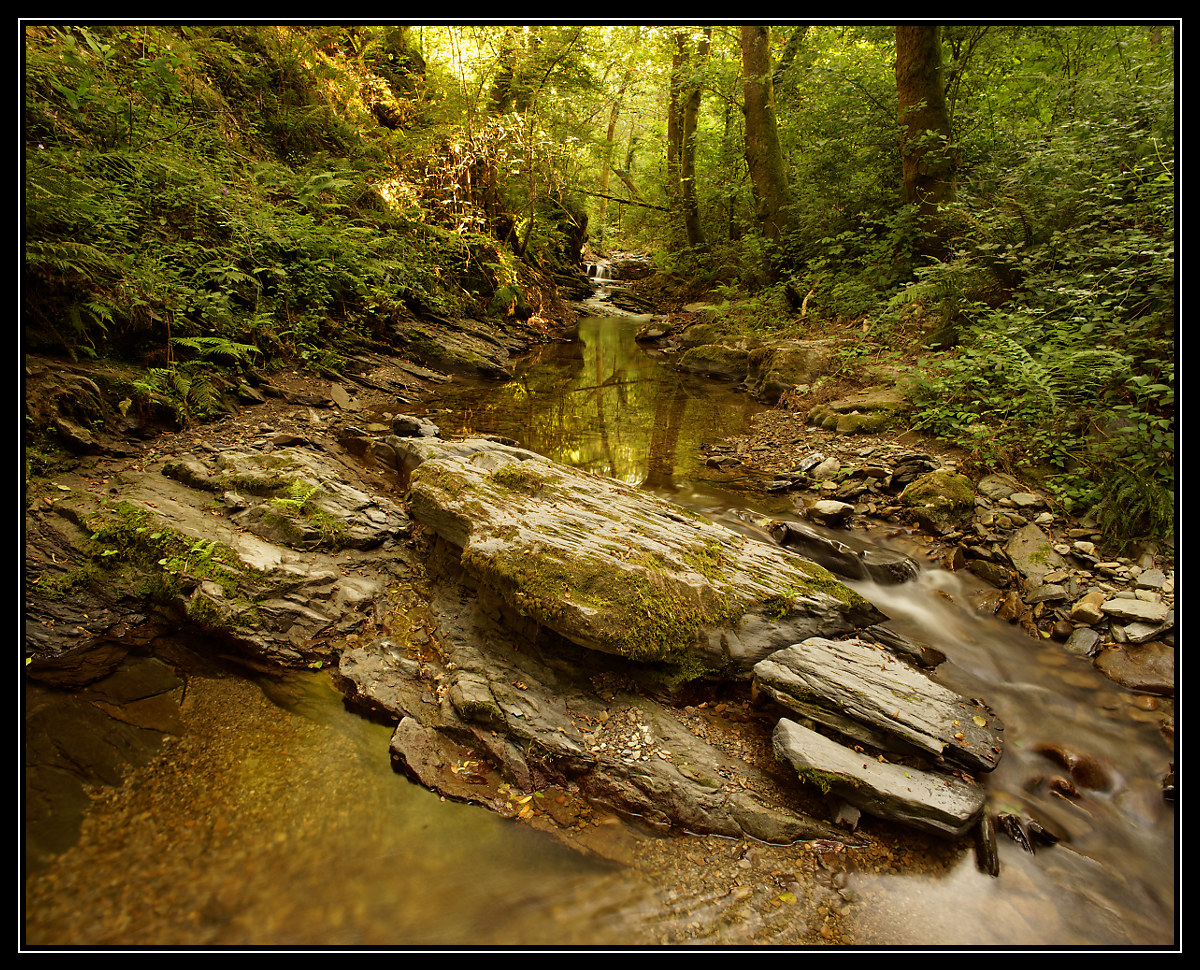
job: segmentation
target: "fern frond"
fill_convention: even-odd
[[[238,362],[243,362],[253,354],[257,354],[259,350],[256,346],[238,342],[219,336],[181,336],[172,338],[170,342],[173,347],[182,347],[192,351],[205,360],[231,359]]]

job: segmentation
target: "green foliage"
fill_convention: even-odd
[[[163,368],[149,367],[143,375],[132,382],[133,399],[121,404],[126,411],[133,402],[143,411],[164,408],[171,414],[179,428],[191,427],[215,415],[220,409],[220,397],[210,376],[201,369],[186,364]]]
[[[1123,92],[1114,85],[1103,116],[1073,119],[1056,130],[1053,138],[1021,139],[1000,165],[978,168],[993,194],[962,210],[964,231],[952,263],[934,268],[905,295],[914,301],[925,299],[942,314],[957,313],[967,328],[961,353],[939,365],[917,420],[922,427],[975,446],[989,462],[1043,466],[1063,500],[1080,510],[1090,507],[1118,539],[1171,536],[1174,499],[1174,177],[1171,127],[1164,91],[1148,84]],[[958,290],[935,295],[922,284],[954,280]]]
[[[25,179],[26,337],[33,350],[130,357],[157,367],[185,348],[222,367],[247,365],[251,346],[263,351],[256,363],[337,368],[354,348],[388,336],[416,314],[463,315],[486,303],[496,285],[472,254],[472,240],[426,222],[419,182],[403,201],[405,157],[389,161],[391,133],[375,125],[359,94],[370,86],[354,60],[329,56],[345,38],[335,33],[268,27],[27,28]],[[145,391],[172,394],[187,417],[205,409],[179,385],[184,374],[150,374]]]
[[[723,322],[765,335],[854,323],[873,354],[913,336],[942,353],[926,371],[918,425],[970,447],[985,464],[1040,470],[1064,501],[1146,534],[1163,534],[1174,495],[1175,149],[1175,29],[1099,23],[1082,25],[950,25],[944,32],[958,199],[940,211],[938,260],[920,258],[919,227],[900,190],[893,27],[790,26],[773,28],[775,108],[790,194],[786,234],[775,244],[758,232],[746,163],[741,59],[736,28],[712,27],[710,52],[687,63],[687,80],[702,90],[695,145],[695,187],[705,245],[683,251],[670,245],[677,221],[666,159],[675,28],[582,26],[286,27],[251,25],[26,27],[24,334],[32,350],[132,357],[150,368],[130,403],[168,406],[183,424],[214,412],[219,370],[286,364],[336,371],[363,345],[392,338],[411,317],[533,313],[532,277],[568,267],[588,231],[609,245],[642,244],[687,300],[718,295]],[[637,206],[583,195],[601,187]]]

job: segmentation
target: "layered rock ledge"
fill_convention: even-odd
[[[580,646],[645,662],[694,663],[742,676],[773,650],[818,634],[834,635],[887,618],[820,566],[777,546],[748,539],[623,483],[567,469],[528,451],[484,440],[447,445],[423,438],[410,449],[425,457],[411,476],[409,503],[414,516],[462,553],[462,566],[477,579],[497,590],[510,606]]]

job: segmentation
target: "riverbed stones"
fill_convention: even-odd
[[[1069,616],[1072,621],[1087,625],[1092,625],[1100,622],[1104,617],[1103,603],[1108,598],[1103,590],[1093,589],[1084,594],[1081,598],[1072,605]]]
[[[975,493],[972,483],[963,476],[947,469],[936,469],[920,476],[906,486],[900,496],[900,501],[925,530],[935,535],[939,535],[959,525],[973,511]]]
[[[849,518],[855,512],[855,507],[851,503],[830,499],[821,499],[806,507],[805,514],[811,519],[825,526],[836,527],[845,526]]]
[[[428,419],[408,414],[401,414],[393,417],[392,422],[393,434],[399,437],[437,437],[441,434],[438,426]]]
[[[835,635],[885,619],[879,611],[821,567],[772,544],[743,536],[624,483],[571,469],[523,450],[480,439],[439,446],[430,439],[413,439],[424,456],[410,476],[409,508],[418,520],[460,552],[462,567],[478,581],[498,592],[509,608],[579,645],[643,662],[695,664],[748,676],[753,664],[774,650],[814,635]]]
[[[1068,562],[1055,549],[1051,538],[1035,524],[1028,524],[1015,531],[1004,547],[1009,559],[1020,574],[1027,586],[1036,586],[1041,584],[1048,573],[1069,567]]]
[[[1095,667],[1111,680],[1131,690],[1158,696],[1175,696],[1175,650],[1170,646],[1156,640],[1142,644],[1109,646],[1097,653],[1094,659]]]
[[[1170,611],[1166,605],[1160,602],[1148,602],[1131,596],[1127,597],[1117,596],[1106,600],[1101,607],[1104,613],[1119,620],[1152,624],[1161,624],[1166,620]]]

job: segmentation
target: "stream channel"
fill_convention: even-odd
[[[81,828],[62,836],[62,847],[31,864],[26,883],[26,944],[33,946],[495,946],[635,946],[674,942],[746,944],[805,942],[813,937],[787,927],[787,906],[769,918],[748,914],[729,899],[673,886],[567,850],[544,834],[480,808],[445,801],[394,773],[387,754],[390,728],[347,712],[325,672],[248,679],[215,670],[189,674],[179,725],[118,783],[91,788]],[[1176,942],[1176,821],[1159,788],[1169,754],[1152,716],[1085,662],[968,609],[971,577],[928,566],[902,587],[851,584],[892,618],[892,626],[945,652],[937,678],[965,695],[984,698],[1006,725],[1006,755],[988,781],[990,811],[1017,811],[1050,822],[1070,838],[1031,854],[1001,836],[999,877],[980,872],[970,842],[937,865],[880,873],[862,867],[833,874],[842,941],[861,946],[960,947],[1171,947]],[[427,416],[449,436],[469,430],[505,435],[550,458],[645,487],[736,529],[752,529],[755,518],[796,516],[795,497],[766,495],[757,481],[706,467],[702,445],[744,432],[759,404],[729,387],[689,381],[635,342],[636,321],[611,315],[582,318],[578,341],[546,346],[522,362],[507,385],[448,384]],[[1036,784],[1048,765],[1032,748],[1044,741],[1087,752],[1111,765],[1113,785],[1073,803]],[[726,849],[683,838],[678,853],[717,856]],[[912,536],[871,540],[917,543]]]

